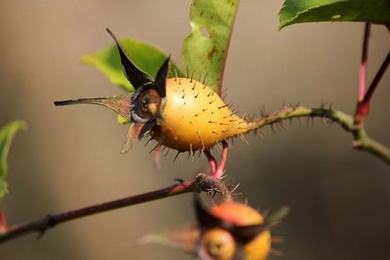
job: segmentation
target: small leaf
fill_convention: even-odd
[[[132,93],[134,89],[124,75],[116,45],[112,45],[111,47],[82,57],[82,62],[95,67],[106,76],[108,77],[111,82],[120,86]],[[120,40],[120,43],[128,56],[139,68],[153,77],[154,77],[167,56],[163,51],[152,45],[130,38]],[[171,62],[171,70],[175,70],[179,72],[179,70],[176,65]]]
[[[198,75],[207,75],[208,85],[220,95],[223,75],[229,44],[239,0],[193,0],[190,12],[192,32],[185,40],[183,46],[183,61],[184,67]]]
[[[18,130],[23,129],[26,127],[25,123],[21,121],[15,121],[8,124],[2,128],[0,130],[0,198],[2,198],[8,191],[8,184],[6,178],[7,180],[8,169],[7,160],[8,154],[12,140]]]
[[[279,25],[280,29],[291,24],[309,22],[323,22],[356,21],[377,23],[380,24],[390,24],[390,0],[370,0],[372,1],[364,0],[286,0],[279,14]]]
[[[155,233],[144,236],[139,241],[140,244],[149,244],[153,243],[184,251],[188,253],[195,253],[196,247],[200,234],[198,229],[194,226],[182,226],[164,231],[160,233]]]

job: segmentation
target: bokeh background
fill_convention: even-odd
[[[116,117],[112,112],[94,106],[53,107],[52,100],[77,97],[114,95],[122,92],[97,71],[80,63],[80,57],[111,45],[112,41],[103,28],[108,26],[120,37],[131,36],[158,45],[180,63],[182,41],[190,30],[188,13],[190,1],[169,1],[133,0],[99,1],[0,0],[0,125],[15,119],[27,120],[28,130],[17,135],[9,157],[10,193],[0,203],[0,207],[7,215],[11,224],[34,219],[47,214],[76,208],[151,190],[172,184],[174,178],[188,179],[206,166],[203,160],[190,161],[183,156],[173,163],[173,153],[162,159],[162,171],[157,171],[148,152],[152,147],[144,148],[141,141],[126,156],[119,153],[128,129],[116,123]],[[284,257],[271,259],[390,259],[390,167],[369,154],[351,149],[351,136],[335,125],[328,127],[318,120],[313,123],[295,121],[287,130],[265,131],[265,138],[249,137],[250,145],[237,141],[231,151],[227,170],[232,182],[240,182],[243,195],[255,208],[276,209],[283,205],[290,205],[292,211],[274,233],[285,238],[284,243],[274,246],[284,252]],[[314,106],[326,103],[352,114],[355,106],[363,23],[342,23],[302,24],[289,27],[279,32],[277,26],[277,14],[283,1],[243,0],[240,6],[227,63],[224,83],[228,96],[244,112],[272,111],[287,103]],[[193,221],[191,195],[187,194],[98,215],[58,226],[39,239],[33,234],[0,246],[0,259],[192,259],[183,253],[154,245],[136,247],[136,239],[145,234]],[[370,136],[388,145],[390,129],[389,116],[390,73],[386,73],[375,95],[367,127]],[[385,28],[373,25],[369,57],[369,74],[371,78],[390,47],[390,37]]]

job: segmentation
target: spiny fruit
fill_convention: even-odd
[[[194,195],[194,205],[197,225],[192,225],[180,226],[161,233],[149,234],[141,239],[141,243],[155,243],[183,250],[188,253],[192,254],[203,260],[241,260],[245,259],[250,260],[266,260],[270,254],[276,254],[281,252],[271,249],[272,243],[281,242],[281,238],[271,236],[270,229],[281,221],[285,217],[288,212],[288,207],[283,207],[277,211],[271,214],[264,215],[246,204],[229,200],[225,200],[219,204],[207,208],[201,203],[199,195]]]
[[[205,84],[190,78],[167,78],[169,62],[169,56],[162,64],[154,80],[148,75],[136,67],[126,55],[123,49],[112,32],[108,28],[107,30],[116,43],[125,75],[136,91],[133,95],[102,98],[91,98],[60,101],[56,101],[54,105],[64,105],[85,103],[103,105],[113,110],[132,121],[128,134],[128,145],[135,139],[140,139],[146,134],[150,134],[151,138],[157,141],[157,150],[165,146],[181,152],[188,151],[192,153],[200,149],[205,152],[209,160],[213,175],[218,178],[222,176],[227,152],[227,139],[241,135],[257,128],[259,121],[249,122],[235,114],[214,91]],[[222,142],[224,150],[219,168],[210,151],[211,147]]]
[[[169,78],[166,82],[166,86],[167,96],[165,105],[162,111],[162,120],[159,124],[159,131],[156,132],[154,138],[161,144],[180,151],[196,150],[208,148],[222,141],[249,131],[253,129],[253,125],[233,113],[218,95],[212,89],[198,81],[188,78]]]
[[[197,222],[197,226],[192,228],[181,228],[164,235],[168,240],[168,244],[176,245],[175,247],[181,248],[194,254],[201,259],[230,260],[230,259],[265,260],[272,251],[271,246],[272,241],[270,228],[279,223],[282,218],[286,215],[289,210],[285,207],[271,215],[265,216],[248,205],[239,202],[229,201],[225,201],[219,204],[212,206],[208,209],[203,206],[198,195],[194,196],[194,204]]]
[[[208,210],[204,208],[197,196],[194,202],[200,235],[197,251],[197,255],[202,259],[214,259],[218,260],[239,259],[247,259],[266,260],[271,250],[271,237],[270,228],[281,220],[287,213],[286,207],[271,216],[265,217],[259,212],[247,205],[237,202],[227,201],[212,207]]]

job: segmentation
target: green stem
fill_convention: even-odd
[[[357,127],[354,123],[353,116],[346,114],[346,113],[328,108],[309,108],[301,106],[295,107],[286,107],[278,111],[267,114],[254,123],[256,129],[258,129],[289,119],[305,117],[314,118],[326,118],[338,124],[346,131],[351,133],[353,137],[352,146],[356,149],[366,151],[381,159],[388,164],[390,164],[390,149],[382,144],[369,138],[364,128]]]

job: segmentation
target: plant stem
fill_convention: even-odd
[[[364,128],[356,126],[354,122],[354,118],[350,115],[330,108],[308,108],[301,106],[295,107],[286,107],[278,111],[270,113],[259,119],[256,123],[258,129],[262,128],[266,126],[281,122],[288,119],[298,118],[302,117],[315,118],[315,117],[328,119],[333,122],[337,123],[346,131],[351,133],[353,137],[352,146],[356,149],[366,151],[378,157],[388,164],[390,164],[390,148],[387,147],[369,138]]]
[[[50,229],[59,224],[103,212],[139,204],[151,201],[191,192],[210,191],[219,191],[224,200],[231,200],[231,194],[224,183],[219,180],[207,175],[199,173],[193,181],[186,181],[161,189],[141,194],[99,204],[65,212],[46,216],[37,220],[23,224],[16,225],[6,228],[5,232],[0,233],[0,244],[13,239],[31,233],[39,233],[42,235],[46,230]],[[344,113],[330,108],[309,108],[300,106],[294,107],[286,107],[278,111],[270,113],[255,121],[256,127],[258,129],[281,122],[285,120],[304,117],[311,118],[325,118],[340,125],[343,129],[352,134],[353,138],[353,148],[369,152],[386,162],[390,165],[390,149],[387,147],[369,138],[364,128],[361,128],[355,125],[353,116]]]
[[[371,98],[377,87],[380,81],[387,69],[390,63],[390,50],[378,71],[373,80],[369,88],[362,101],[362,103],[369,103]]]
[[[366,92],[367,76],[367,64],[368,48],[370,33],[370,23],[365,23],[365,29],[364,33],[362,51],[362,55],[359,73],[358,101],[354,117],[354,124],[359,128],[363,128],[365,119],[368,115],[370,108],[370,100],[378,85],[390,62],[390,50],[385,59],[377,73],[374,78],[367,91]]]
[[[30,233],[38,233],[42,235],[48,230],[59,224],[63,223],[84,217],[107,211],[121,208],[165,198],[191,192],[210,191],[217,191],[221,192],[223,198],[227,200],[231,199],[230,194],[225,185],[221,182],[207,175],[199,173],[193,181],[184,181],[168,187],[145,193],[120,199],[73,210],[51,215],[48,215],[37,220],[23,224],[16,225],[6,228],[5,232],[0,233],[0,244]]]
[[[362,53],[360,66],[359,71],[359,79],[358,98],[358,102],[362,101],[366,92],[367,76],[367,66],[368,46],[370,33],[370,29],[371,27],[370,23],[365,23],[364,35],[363,38]]]
[[[354,119],[355,123],[356,126],[362,128],[364,123],[364,121],[367,116],[369,112],[371,99],[380,81],[387,69],[390,63],[390,50],[374,78],[363,98],[364,99],[359,102],[358,102],[356,110]]]

